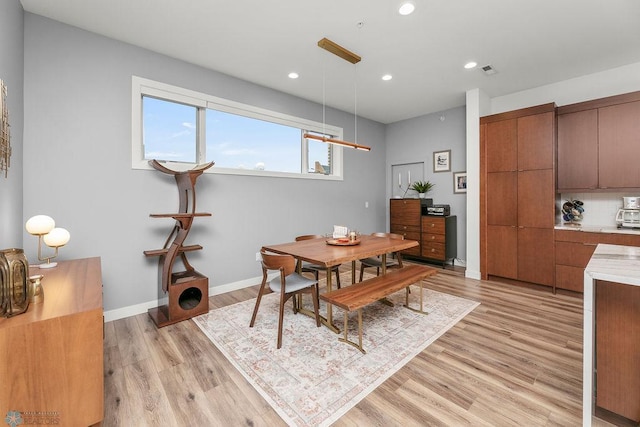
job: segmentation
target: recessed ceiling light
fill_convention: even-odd
[[[391,80],[393,77],[393,76],[389,74],[386,74],[382,76],[382,80],[387,81]]]
[[[414,12],[415,8],[415,5],[411,2],[405,2],[403,3],[402,3],[398,11],[400,15],[408,15]]]
[[[290,72],[288,75],[289,78],[292,79],[297,79],[299,77],[298,73],[294,72]]]
[[[473,61],[467,62],[464,66],[465,69],[472,69],[476,67],[477,65],[477,63]]]

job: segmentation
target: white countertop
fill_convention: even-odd
[[[579,224],[575,225],[565,224],[561,224],[554,227],[557,230],[569,230],[569,231],[601,233],[608,233],[627,234],[640,235],[640,229],[620,228],[613,226],[594,226],[596,225],[583,226]]]
[[[588,264],[585,269],[585,273],[594,279],[622,283],[631,285],[640,286],[640,247],[636,247],[604,244],[598,244]]]

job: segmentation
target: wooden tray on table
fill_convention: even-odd
[[[352,246],[360,244],[361,241],[359,239],[353,240],[348,239],[350,238],[340,238],[336,239],[329,239],[325,241],[328,245],[341,246]]]

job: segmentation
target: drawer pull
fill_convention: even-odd
[[[431,239],[434,240],[435,240],[435,236],[431,236]]]
[[[431,223],[430,226],[433,227],[436,225],[433,223]]]
[[[435,250],[433,247],[431,250],[432,253],[436,251]]]

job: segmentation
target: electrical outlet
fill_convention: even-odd
[[[262,260],[260,252],[256,252],[256,254],[255,258],[256,262],[258,262]]]
[[[369,207],[369,203],[367,200],[365,203],[365,208],[368,208]]]

